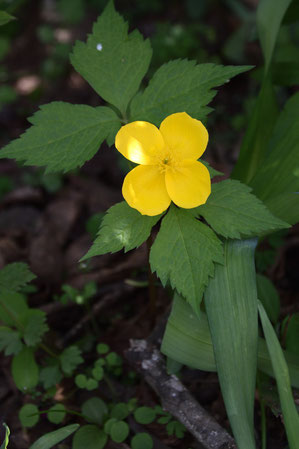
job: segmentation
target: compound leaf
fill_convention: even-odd
[[[46,166],[46,172],[67,171],[81,166],[88,160],[92,158],[99,148],[102,142],[109,136],[114,135],[120,126],[120,122],[114,111],[107,107],[99,107],[95,108],[85,105],[75,105],[63,102],[53,102],[41,107],[28,121],[33,125],[20,138],[13,141],[1,150],[0,154],[0,158],[13,158],[19,161],[25,161],[25,165],[29,165]]]
[[[1,326],[0,329],[0,351],[4,351],[4,354],[7,356],[14,354],[18,354],[21,350],[23,346],[22,341],[21,343],[20,333],[11,329],[12,328]]]
[[[185,111],[194,118],[203,120],[211,109],[206,106],[213,98],[217,92],[213,88],[227,82],[230,78],[250,69],[250,66],[224,66],[212,64],[203,64],[197,65],[195,61],[181,60],[175,60],[167,63],[160,67],[154,75],[148,86],[143,93],[139,93],[132,101],[130,108],[131,116],[131,120],[146,120],[153,123],[158,126],[165,117],[172,113]]]
[[[280,229],[289,227],[288,224],[273,216],[260,200],[251,193],[251,188],[235,180],[226,180],[221,182],[212,184],[212,192],[205,204],[196,208],[196,213],[203,216],[205,219],[217,233],[227,238],[237,238],[255,236]]]
[[[93,245],[85,256],[80,260],[84,260],[94,256],[105,254],[109,252],[112,253],[119,251],[124,248],[126,252],[140,246],[149,236],[152,228],[158,221],[162,215],[151,217],[142,215],[136,210],[132,208],[124,201],[113,206],[109,209],[104,217],[97,237]]]
[[[152,247],[150,254],[150,263],[152,270],[156,272],[164,286],[169,279],[172,288],[177,290],[192,306],[195,312],[199,313],[199,306],[205,286],[207,285],[209,277],[214,275],[214,262],[223,263],[223,251],[221,242],[210,228],[196,219],[187,211],[176,207],[172,205],[168,213],[162,222],[160,230]]]
[[[63,351],[59,357],[60,359],[62,371],[66,374],[71,375],[77,367],[77,366],[83,362],[83,358],[81,356],[81,352],[79,348],[74,345],[67,348]]]
[[[48,328],[46,322],[46,314],[42,310],[34,309],[29,309],[26,313],[25,321],[25,325],[23,333],[23,337],[25,342],[27,346],[34,346],[41,342],[43,335],[47,332]]]
[[[29,269],[27,264],[21,262],[12,263],[7,265],[2,269],[0,271],[0,288],[4,288],[11,291],[16,291],[22,286],[28,283],[36,277]]]
[[[101,97],[106,101],[114,105],[125,115],[128,104],[131,99],[138,89],[142,79],[146,73],[152,56],[152,49],[148,40],[144,40],[141,34],[136,30],[128,35],[128,25],[119,14],[115,11],[114,6],[111,0],[94,25],[92,33],[88,38],[87,43],[77,41],[74,47],[71,57],[71,62],[74,67],[88,82]]]

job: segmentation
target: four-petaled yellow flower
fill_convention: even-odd
[[[201,121],[191,118],[186,112],[172,114],[162,121],[159,129],[151,123],[142,121],[136,121],[123,126],[116,135],[115,146],[120,153],[132,162],[140,164],[128,173],[124,180],[122,190],[123,196],[127,203],[144,215],[155,216],[166,210],[172,201],[178,206],[186,209],[193,208],[205,203],[211,192],[211,182],[209,173],[206,167],[197,160],[205,151],[208,141],[208,133]]]

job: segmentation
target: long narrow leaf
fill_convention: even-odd
[[[254,408],[254,399],[257,363],[258,327],[256,277],[254,262],[254,253],[257,239],[249,240],[230,240],[225,243],[225,265],[216,265],[214,278],[210,281],[205,294],[205,302],[212,339],[220,385],[230,423],[239,449],[255,449],[254,426],[253,420]]]
[[[264,54],[265,64],[265,73],[268,69],[272,58],[273,52],[275,45],[282,20],[292,0],[275,0],[275,5],[272,0],[260,0],[257,11],[257,25],[259,37],[262,49]]]
[[[267,345],[270,355],[277,384],[284,421],[286,431],[290,449],[299,449],[299,416],[296,409],[293,398],[292,393],[289,374],[287,364],[284,358],[282,350],[274,330],[261,302],[258,303],[258,308]]]
[[[191,306],[181,297],[175,292],[172,310],[166,328],[161,348],[162,353],[183,364],[193,368],[205,371],[216,371],[216,366],[210,332],[205,312],[201,312],[200,319],[193,313]],[[265,340],[259,337],[258,342],[258,368],[263,372],[273,377],[274,375],[270,357]],[[299,388],[299,357],[293,354],[284,351],[284,356],[288,365],[291,381],[293,387]]]
[[[80,427],[79,424],[72,424],[61,428],[57,430],[46,434],[41,437],[31,445],[29,449],[50,449],[68,437],[73,433]]]

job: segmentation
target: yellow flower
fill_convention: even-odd
[[[208,133],[201,121],[191,118],[186,112],[172,114],[163,120],[159,129],[151,123],[142,121],[136,121],[123,126],[116,135],[115,146],[121,154],[134,163],[140,164],[128,173],[124,180],[122,190],[123,196],[127,203],[144,215],[155,216],[166,210],[172,201],[178,206],[186,209],[193,208],[205,203],[211,192],[211,182],[209,173],[206,167],[197,160],[205,151],[208,141]]]

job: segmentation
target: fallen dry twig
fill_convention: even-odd
[[[126,357],[133,367],[140,373],[141,373],[147,382],[154,390],[160,398],[162,403],[163,408],[169,412],[181,422],[206,449],[237,449],[234,439],[217,423],[213,417],[208,414],[206,410],[202,408],[176,376],[167,374],[164,360],[159,350],[145,340],[131,340],[131,347],[126,352]]]

